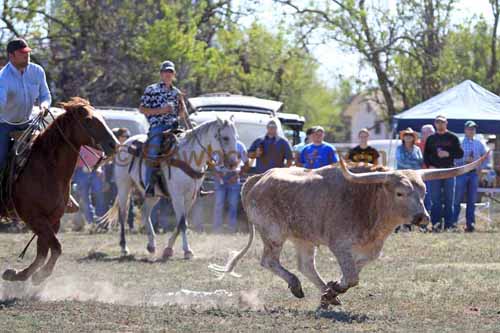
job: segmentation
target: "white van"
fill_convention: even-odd
[[[216,119],[216,117],[225,118],[233,117],[236,125],[240,141],[242,141],[247,148],[259,137],[264,136],[266,132],[266,125],[270,120],[274,120],[278,126],[278,135],[285,137],[283,126],[283,121],[286,123],[290,118],[290,126],[297,126],[297,123],[304,123],[304,118],[296,115],[291,115],[279,112],[282,109],[283,103],[276,101],[247,96],[238,95],[234,95],[227,93],[216,93],[203,95],[199,97],[189,98],[188,104],[191,111],[190,117],[191,121],[197,124]]]

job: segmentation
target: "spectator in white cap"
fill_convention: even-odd
[[[487,165],[488,161],[487,159],[480,167],[456,178],[456,182],[454,204],[453,221],[456,225],[460,213],[461,207],[460,205],[465,195],[466,209],[466,223],[465,232],[471,232],[475,231],[475,204],[477,200],[477,195],[479,183],[479,172]],[[461,143],[462,148],[464,153],[462,158],[455,160],[455,166],[461,166],[473,162],[479,158],[487,152],[485,145],[479,140],[475,138],[477,125],[474,121],[467,121],[464,128],[465,136]]]

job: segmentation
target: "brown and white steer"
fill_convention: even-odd
[[[280,254],[286,240],[290,239],[295,245],[298,258],[298,269],[322,292],[321,305],[326,308],[329,304],[340,304],[337,296],[358,284],[360,271],[366,264],[379,256],[384,242],[397,226],[403,224],[426,225],[430,218],[424,206],[425,185],[424,180],[440,179],[454,177],[475,169],[484,161],[488,153],[478,160],[462,167],[446,169],[407,170],[355,173],[349,171],[343,161],[338,166],[329,166],[314,170],[308,170],[301,168],[280,168],[272,169],[263,174],[250,177],[242,187],[242,201],[251,226],[248,244],[228,262],[225,267],[210,265],[211,269],[221,272],[231,272],[250,247],[254,237],[255,229],[260,233],[264,246],[261,265],[286,281],[293,295],[301,299],[304,295],[300,280],[280,264]],[[315,268],[315,248],[320,245],[328,246],[337,259],[343,274],[338,281],[326,284]]]

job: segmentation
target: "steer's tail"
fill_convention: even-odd
[[[234,268],[247,252],[251,246],[254,238],[255,232],[255,227],[251,220],[249,216],[248,221],[250,230],[249,231],[249,238],[247,243],[245,247],[235,254],[233,256],[227,263],[225,266],[221,266],[213,264],[208,265],[210,270],[222,273],[233,273]],[[247,205],[247,197],[248,193],[253,187],[261,177],[261,175],[255,175],[247,179],[248,180],[242,185],[241,195],[243,203],[243,206],[247,212],[248,216]]]

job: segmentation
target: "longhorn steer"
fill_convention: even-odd
[[[212,269],[221,272],[231,272],[239,260],[245,255],[253,240],[255,229],[260,233],[264,246],[261,265],[286,281],[293,295],[301,299],[304,295],[299,279],[280,264],[280,255],[284,243],[288,238],[294,243],[297,251],[299,270],[323,293],[321,301],[322,306],[326,307],[330,304],[340,304],[337,296],[358,284],[360,271],[366,264],[379,256],[385,240],[398,225],[409,223],[419,225],[428,223],[429,216],[424,206],[425,185],[424,180],[440,179],[454,177],[470,171],[478,167],[489,154],[486,154],[478,160],[462,167],[446,169],[406,170],[362,173],[356,174],[349,171],[343,161],[338,166],[329,166],[314,170],[308,170],[301,168],[274,168],[263,174],[250,177],[242,187],[242,201],[251,226],[248,244],[223,267],[211,265]],[[328,246],[337,259],[343,274],[338,281],[326,284],[315,268],[315,248],[320,245]]]

